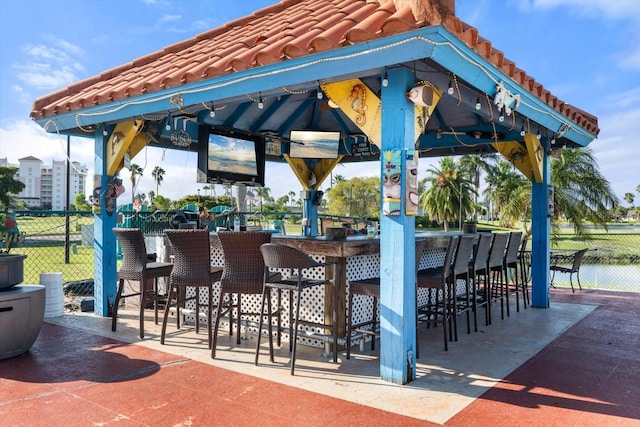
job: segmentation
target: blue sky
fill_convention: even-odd
[[[47,163],[65,158],[67,137],[47,134],[29,119],[34,99],[167,46],[276,2],[276,0],[92,0],[3,0],[0,5],[0,156],[15,164],[20,157],[33,155]],[[477,28],[480,34],[560,99],[597,116],[601,131],[599,137],[589,145],[594,150],[599,167],[620,199],[640,185],[640,161],[637,154],[640,147],[640,30],[640,0],[456,0],[456,16]],[[201,187],[195,180],[196,156],[172,152],[169,156],[157,148],[142,151],[133,161],[146,169],[137,191],[156,190],[150,171],[159,165],[168,172],[158,192],[174,200]],[[301,188],[287,165],[267,164],[267,185],[275,198]],[[92,171],[94,158],[92,139],[71,138],[71,159],[85,164]],[[372,163],[337,167],[336,172],[348,178],[364,175],[377,175],[378,165]],[[424,177],[432,160],[422,159],[418,173]],[[290,186],[281,186],[282,181],[292,182]],[[637,205],[640,195],[635,194]]]

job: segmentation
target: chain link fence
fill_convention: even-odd
[[[39,284],[39,274],[47,272],[62,272],[65,297],[65,307],[68,312],[82,309],[82,301],[93,297],[94,252],[93,247],[93,214],[89,211],[16,211],[21,239],[13,244],[10,253],[28,255],[24,262],[24,283]],[[613,229],[606,233],[592,233],[589,241],[580,241],[572,237],[566,237],[560,245],[566,253],[584,248],[589,248],[580,269],[580,279],[583,289],[602,289],[640,292],[640,227],[629,227],[629,229]],[[160,234],[170,226],[176,211],[157,212],[123,212],[120,226],[125,227],[141,228],[146,234]],[[569,286],[569,275],[556,275],[554,285],[558,287]],[[209,229],[214,231],[217,226],[228,226],[229,217],[209,222]],[[286,219],[288,229],[294,230],[300,227],[299,216],[292,221]],[[256,214],[247,214],[246,222],[250,225]],[[257,222],[268,226],[268,218],[258,218],[266,220]]]

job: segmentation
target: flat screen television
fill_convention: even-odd
[[[202,126],[199,131],[197,182],[254,186],[264,186],[265,162],[265,140],[262,136],[241,131]]]
[[[289,156],[293,158],[328,159],[334,159],[338,157],[339,152],[340,132],[318,131],[311,131],[291,130],[290,140],[293,142],[290,145]]]

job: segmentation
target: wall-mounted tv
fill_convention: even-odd
[[[201,126],[199,133],[197,182],[254,186],[264,186],[265,160],[265,140],[262,136],[237,130],[223,129],[205,126]]]
[[[289,157],[294,158],[327,159],[334,159],[338,157],[339,152],[340,132],[316,131],[291,130],[290,140],[293,142],[290,144]]]

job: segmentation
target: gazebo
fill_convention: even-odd
[[[532,181],[532,306],[543,308],[549,307],[550,157],[558,149],[587,146],[599,133],[597,118],[558,99],[478,34],[478,30],[456,18],[454,0],[284,0],[252,14],[79,82],[36,100],[30,116],[47,131],[95,139],[95,196],[101,201],[95,212],[95,313],[105,316],[116,292],[116,240],[111,230],[116,225],[114,177],[147,144],[174,150],[205,151],[202,135],[211,131],[252,138],[265,147],[266,161],[288,162],[306,192],[304,211],[305,235],[317,234],[317,196],[321,184],[339,162],[379,161],[381,176],[394,175],[400,191],[395,195],[385,194],[385,184],[381,184],[381,378],[403,384],[415,376],[415,327],[409,319],[415,319],[414,255],[415,205],[409,190],[416,178],[413,172],[418,158],[499,152]],[[292,137],[292,131],[340,132],[338,152],[329,158],[294,157],[290,148],[300,143]],[[206,170],[197,179],[206,179]]]

